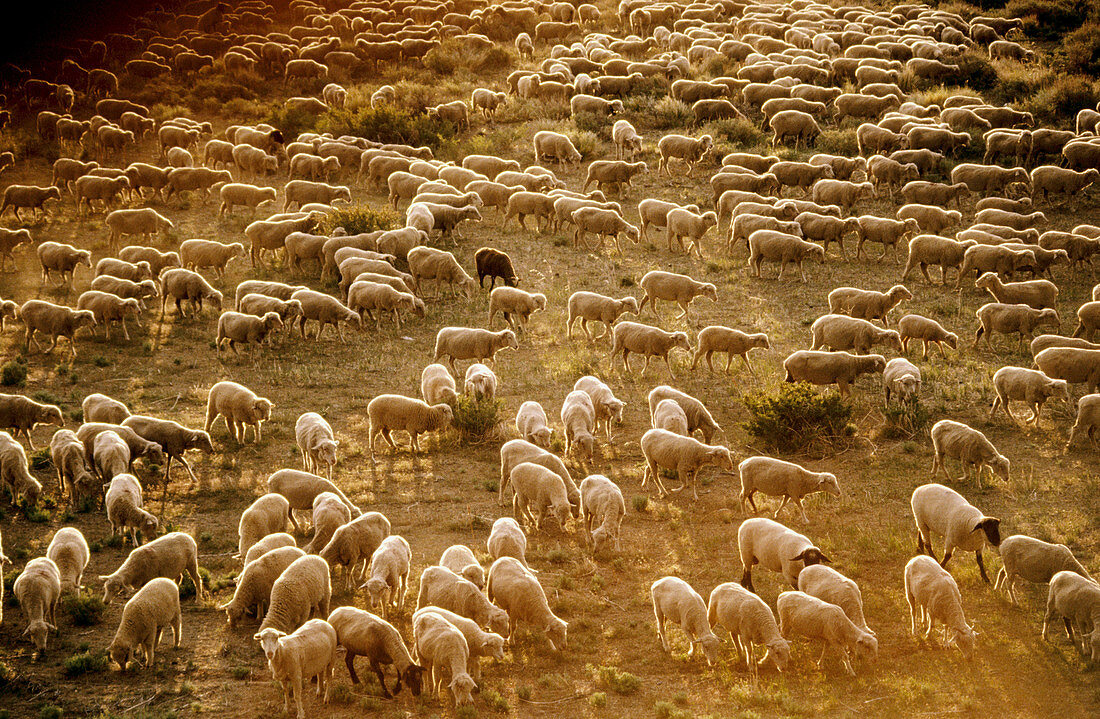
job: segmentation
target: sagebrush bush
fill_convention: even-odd
[[[596,667],[589,665],[589,669],[600,686],[611,690],[622,695],[628,695],[636,693],[642,684],[641,678],[628,672],[623,671],[617,667],[603,665]]]
[[[1086,20],[1091,3],[1080,0],[1010,0],[1005,7],[1007,17],[1021,19],[1023,23],[1023,31],[1029,38],[1048,40],[1059,40],[1067,33],[1080,26]]]
[[[444,75],[451,75],[459,68],[475,73],[506,70],[514,64],[513,54],[503,47],[495,44],[490,47],[472,47],[466,42],[453,38],[445,39],[439,46],[430,50],[423,58],[423,64],[432,71]]]
[[[316,123],[316,131],[329,132],[336,136],[353,135],[384,143],[398,143],[416,146],[427,146],[436,151],[456,135],[456,128],[449,122],[430,118],[425,114],[414,113],[410,110],[387,105],[375,108],[363,107],[352,109],[333,109],[321,116]]]
[[[377,210],[364,205],[353,205],[346,207],[341,207],[327,214],[326,218],[320,223],[320,231],[330,235],[336,228],[341,227],[350,235],[373,232],[379,230],[390,230],[400,225],[400,219],[397,214],[388,209]]]
[[[603,114],[591,112],[582,112],[573,117],[574,123],[578,130],[589,132],[595,134],[604,140],[611,140],[611,133],[612,119],[608,116]]]
[[[606,154],[606,147],[604,143],[596,133],[590,131],[580,130],[568,134],[573,144],[584,160],[588,160],[592,158]]]
[[[1096,83],[1084,76],[1062,76],[1042,88],[1029,100],[1021,105],[1021,109],[1032,113],[1037,123],[1047,125],[1059,122],[1072,124],[1078,111],[1083,108],[1092,108],[1096,106],[1098,98]]]
[[[694,115],[686,104],[667,96],[662,98],[652,105],[645,120],[656,130],[669,130],[682,127],[691,124],[694,120]]]
[[[299,109],[288,109],[284,107],[274,107],[265,121],[269,124],[281,130],[285,138],[290,141],[298,137],[301,133],[315,131],[323,115],[319,115]]]
[[[504,405],[503,401],[499,399],[477,398],[464,394],[459,396],[453,407],[453,423],[462,441],[467,442],[476,442],[487,438],[501,422],[501,417]]]
[[[726,141],[733,145],[737,150],[752,149],[764,144],[768,136],[749,120],[741,118],[729,118],[715,121],[709,124],[715,137]]]
[[[790,452],[813,447],[822,449],[849,434],[848,424],[852,414],[852,407],[835,393],[818,393],[814,387],[806,383],[783,383],[774,395],[758,392],[745,395],[743,400],[752,418],[742,425],[752,436],[762,441],[768,449]]]
[[[882,437],[886,439],[911,439],[922,433],[931,418],[931,412],[917,402],[901,404],[894,404],[884,408],[884,414],[886,421],[881,433]]]
[[[1065,37],[1062,43],[1062,53],[1067,71],[1075,73],[1083,73],[1096,77],[1100,76],[1100,23],[1092,22],[1082,26]]]
[[[63,607],[70,616],[74,625],[84,627],[99,624],[102,620],[106,607],[101,597],[90,590],[68,594],[63,601]]]
[[[958,72],[954,77],[954,81],[961,86],[966,86],[980,92],[992,90],[998,82],[998,74],[986,55],[976,50],[968,50],[959,57],[955,62],[960,68]]]
[[[20,357],[3,364],[0,368],[0,385],[11,387],[22,387],[25,385],[27,376],[27,364],[24,358]]]
[[[859,155],[857,132],[853,130],[830,129],[822,131],[815,141],[814,147],[817,152],[852,157]]]
[[[102,672],[107,670],[109,660],[105,650],[100,650],[95,652],[87,651],[70,656],[64,661],[64,673],[66,677],[75,677],[94,672]]]

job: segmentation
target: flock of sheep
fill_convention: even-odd
[[[492,360],[501,349],[516,349],[548,296],[523,289],[511,256],[489,245],[476,251],[473,277],[436,239],[458,243],[462,223],[487,223],[490,208],[528,233],[572,232],[574,247],[645,240],[664,229],[669,253],[746,255],[752,277],[767,264],[794,265],[806,283],[805,259],[831,263],[853,235],[857,262],[868,242],[907,259],[900,281],[919,268],[934,293],[929,265],[989,294],[973,344],[999,333],[1030,340],[1037,369],[1007,366],[995,373],[993,413],[1024,401],[1036,426],[1047,398],[1070,399],[1069,385],[1100,386],[1100,296],[1080,307],[1075,336],[1033,335],[1039,327],[1062,328],[1052,267],[1087,265],[1100,247],[1100,226],[1040,231],[1047,218],[1037,206],[1076,195],[1100,178],[1100,112],[1082,109],[1074,131],[1036,128],[1030,115],[959,92],[939,106],[918,103],[898,86],[950,80],[958,54],[976,47],[993,58],[1028,61],[1033,53],[1007,38],[1019,22],[993,17],[971,18],[911,3],[882,12],[810,2],[681,4],[622,0],[615,14],[567,2],[355,2],[337,11],[293,0],[287,32],[274,30],[275,10],[260,0],[234,5],[194,2],[183,15],[147,14],[147,30],[94,42],[62,63],[54,83],[8,68],[41,139],[89,159],[58,158],[50,186],[8,184],[0,210],[37,215],[71,197],[79,215],[104,213],[106,254],[93,265],[91,250],[40,238],[37,229],[0,229],[0,263],[15,263],[15,249],[32,243],[45,283],[69,285],[81,264],[95,277],[71,307],[39,299],[0,303],[0,319],[23,323],[27,353],[65,337],[75,358],[78,332],[140,322],[149,302],[200,318],[208,304],[217,312],[215,346],[260,352],[280,333],[357,329],[423,319],[445,290],[470,297],[490,278],[488,327],[442,327],[416,397],[382,393],[368,403],[370,461],[402,431],[420,453],[419,436],[449,429],[460,394],[492,400],[502,388]],[[219,606],[232,629],[256,616],[255,637],[300,719],[310,679],[327,702],[335,665],[342,656],[355,683],[354,657],[365,656],[390,696],[383,669],[393,664],[399,689],[449,691],[457,704],[472,703],[484,656],[501,659],[523,622],[561,650],[568,634],[524,554],[528,536],[550,515],[563,531],[576,518],[596,556],[618,552],[625,504],[620,486],[599,473],[575,483],[565,458],[585,468],[623,419],[624,404],[606,381],[586,375],[563,398],[564,458],[550,451],[553,426],[539,402],[524,401],[514,418],[517,437],[501,446],[500,501],[511,486],[513,516],[497,519],[487,540],[487,572],[469,547],[455,544],[421,574],[409,638],[387,620],[403,616],[414,550],[381,513],[361,510],[332,479],[339,447],[329,422],[315,411],[300,415],[294,429],[304,469],[280,469],[240,518],[238,554],[242,564],[232,599]],[[638,225],[628,220],[621,201],[647,167],[636,155],[655,148],[660,176],[695,175],[717,150],[712,135],[645,137],[625,118],[610,129],[618,158],[591,160],[582,185],[572,191],[549,165],[573,166],[585,159],[567,134],[542,129],[531,138],[533,165],[482,154],[439,162],[428,148],[306,133],[291,139],[271,125],[219,127],[181,117],[155,122],[146,107],[118,96],[118,70],[130,79],[218,72],[322,89],[319,97],[290,97],[286,108],[314,114],[345,106],[349,93],[334,79],[420,58],[443,41],[471,51],[510,41],[530,69],[426,112],[463,130],[516,101],[567,102],[572,116],[622,114],[625,100],[656,81],[691,109],[696,124],[761,115],[775,145],[810,146],[825,125],[856,117],[859,156],[816,154],[804,162],[747,152],[725,153],[710,180],[714,210],[649,198],[637,202]],[[735,465],[730,447],[714,443],[721,429],[703,402],[666,384],[648,393],[651,426],[638,441],[646,465],[639,482],[669,496],[664,480],[673,473],[684,490],[708,466],[739,475],[745,519],[736,532],[743,577],[715,587],[707,601],[679,577],[659,577],[650,589],[659,640],[670,651],[666,622],[676,623],[710,663],[718,657],[718,629],[729,631],[746,666],[786,669],[793,641],[820,641],[837,652],[847,673],[879,651],[856,583],[828,566],[832,559],[809,538],[757,513],[756,495],[780,498],[809,523],[803,499],[814,492],[842,495],[837,475],[757,455]],[[236,442],[259,441],[274,404],[241,384],[225,380],[210,387],[204,429],[137,413],[105,394],[87,396],[79,429],[65,429],[61,409],[18,395],[1,395],[0,474],[13,500],[37,503],[44,491],[19,441],[41,424],[60,426],[49,444],[59,496],[101,498],[113,534],[126,534],[135,548],[117,570],[101,578],[105,601],[130,595],[108,654],[123,669],[134,658],[151,667],[164,628],[182,641],[179,580],[186,573],[203,599],[196,541],[183,531],[162,535],[132,468],[137,459],[169,468],[191,449],[214,453],[210,430],[219,416]],[[969,654],[978,641],[947,565],[955,551],[972,551],[987,583],[982,551],[991,546],[1004,562],[997,579],[1015,602],[1017,581],[1050,583],[1043,632],[1059,616],[1081,654],[1100,661],[1100,588],[1065,546],[1021,535],[1001,538],[1000,525],[950,487],[927,483],[911,493],[919,550],[902,573],[913,633],[942,624],[945,640]],[[841,286],[828,293],[828,312],[809,326],[811,348],[792,352],[782,363],[786,381],[835,386],[847,398],[862,375],[881,375],[885,404],[918,402],[922,370],[906,358],[911,341],[959,350],[959,337],[930,316],[889,314],[914,294],[900,283],[885,291]],[[639,280],[640,298],[576,291],[567,300],[568,339],[578,320],[589,344],[605,340],[631,376],[630,354],[663,361],[673,379],[672,350],[692,353],[691,370],[720,352],[749,364],[749,351],[772,349],[767,335],[713,324],[690,336],[639,321],[670,302],[689,325],[694,299],[722,300],[714,284],[656,269]],[[62,593],[80,590],[90,553],[82,533],[70,526],[56,532],[44,556],[29,560],[13,586],[33,644],[44,651]],[[187,194],[220,201],[219,216],[283,200],[281,212],[249,222],[239,243],[190,238],[166,252],[144,245],[175,226],[148,203]],[[963,488],[986,467],[1007,481],[1011,463],[980,431],[945,417],[931,428],[934,479],[951,458],[964,468]],[[361,234],[314,234],[333,208],[373,195],[405,210],[405,227]],[[217,284],[246,248],[252,265],[340,279],[338,296],[302,285],[249,278],[236,286],[231,310]],[[1069,444],[1100,426],[1100,394],[1081,397]],[[752,569],[775,571],[792,586],[770,606],[754,593]],[[382,616],[332,602],[337,567],[348,590],[360,589]],[[853,212],[863,201],[886,194],[905,199],[893,218]],[[984,162],[949,165],[949,158],[973,142],[985,146]],[[738,65],[736,75],[698,79],[716,58]],[[383,85],[369,98],[372,106],[395,103],[398,91]],[[154,161],[124,163],[155,137]],[[287,523],[312,538],[300,548]]]

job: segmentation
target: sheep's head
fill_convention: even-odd
[[[132,648],[120,646],[113,641],[108,648],[108,653],[111,661],[115,662],[121,671],[125,671],[132,654]]]
[[[227,624],[230,629],[234,628],[239,620],[243,617],[245,613],[243,609],[235,605],[233,601],[231,601],[217,607],[218,610],[225,610],[227,617]]]
[[[502,662],[504,658],[504,646],[505,640],[501,635],[489,632],[483,636],[480,655],[483,656],[490,656]]]
[[[187,443],[187,448],[194,449],[198,449],[204,453],[209,454],[213,454],[214,450],[210,436],[205,430],[194,430]]]
[[[463,672],[454,676],[448,686],[451,691],[455,701],[456,706],[459,706],[473,703],[473,698],[472,693],[477,688],[476,684],[472,678],[468,673]]]
[[[989,517],[984,517],[976,523],[972,532],[983,531],[989,543],[994,547],[999,547],[1001,542],[1001,538],[999,526],[1001,521],[997,518]],[[1009,463],[1008,459],[998,455],[990,465],[997,467],[1003,466],[1003,475],[999,469],[994,469],[998,474],[1002,474],[1003,478],[1007,480],[1008,476]]]
[[[116,598],[120,597],[125,589],[126,585],[121,579],[114,575],[102,575],[98,578],[104,583],[104,594],[103,599],[104,603],[109,603]]]
[[[73,313],[74,321],[74,330],[84,326],[96,326],[97,322],[91,310],[78,310]]]
[[[1056,310],[1052,308],[1047,308],[1040,311],[1037,320],[1036,325],[1049,325],[1060,329],[1060,318]]]
[[[565,647],[567,640],[567,630],[568,624],[564,621],[552,616],[550,626],[546,628],[546,635],[551,644],[556,651],[560,651]]]
[[[159,520],[154,516],[150,514],[143,517],[142,521],[138,529],[144,541],[148,541],[155,537],[157,533],[159,525]]]
[[[873,660],[877,657],[878,647],[878,642],[876,637],[872,634],[868,632],[862,632],[857,639],[856,646],[856,650],[859,655],[869,660]]]
[[[64,420],[60,408],[55,405],[45,405],[43,413],[38,422],[44,424],[55,425],[60,427],[64,427]]]
[[[763,659],[760,660],[758,666],[764,667],[770,664],[775,666],[776,670],[780,672],[785,671],[790,659],[790,644],[787,640],[777,637],[767,644],[767,652]]]
[[[670,349],[676,348],[680,348],[690,352],[691,348],[689,341],[688,336],[685,332],[679,331],[672,333],[671,337],[672,343]]]
[[[972,654],[976,646],[977,634],[970,626],[964,625],[963,629],[957,629],[953,630],[950,642],[960,649],[963,654],[968,657]]]
[[[366,589],[368,594],[371,606],[374,607],[383,604],[387,601],[389,592],[389,586],[384,578],[376,577],[372,577],[359,588]]]
[[[268,627],[259,632],[252,637],[259,642],[269,663],[274,656],[281,638],[287,636],[285,632],[274,628]]]
[[[258,420],[268,420],[270,417],[270,413],[274,405],[271,401],[265,398],[257,398],[252,404],[253,416]]]
[[[831,564],[832,562],[820,549],[811,546],[788,561],[794,562],[801,561],[806,566],[811,566],[817,564]]]
[[[28,635],[38,651],[44,651],[46,647],[48,632],[51,631],[57,632],[57,627],[41,619],[37,619],[31,621],[23,632],[24,635]]]
[[[819,479],[818,486],[819,490],[840,498],[842,494],[837,478],[834,473],[824,472],[819,474],[818,479]]]
[[[696,641],[700,646],[706,659],[708,665],[712,665],[718,660],[718,652],[721,644],[721,640],[711,632]]]

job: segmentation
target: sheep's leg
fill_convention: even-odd
[[[777,518],[781,510],[791,501],[791,497],[788,495],[784,495],[783,499],[781,503],[775,512],[772,518]]]
[[[985,583],[990,583],[990,581],[985,568],[982,554],[981,550],[977,550],[975,555],[977,564],[982,578]]]

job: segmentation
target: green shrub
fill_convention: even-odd
[[[33,523],[44,523],[49,521],[50,515],[48,511],[34,504],[25,501],[20,505],[25,519]]]
[[[606,707],[607,699],[606,693],[602,692],[595,692],[588,696],[588,701],[590,705],[598,709]]]
[[[830,393],[819,394],[810,384],[800,383],[783,383],[775,395],[759,392],[745,395],[744,402],[752,417],[742,425],[750,434],[763,442],[768,449],[789,452],[823,444],[829,445],[848,434],[848,423],[852,413],[851,406],[836,394]]]
[[[102,672],[107,670],[109,660],[106,651],[101,650],[94,653],[87,651],[68,657],[64,663],[64,673],[66,677],[74,677],[93,672]]]
[[[49,447],[42,447],[32,453],[29,458],[29,462],[32,469],[39,471],[50,469],[53,465]]]
[[[195,80],[190,86],[191,99],[200,101],[210,98],[222,104],[229,102],[236,99],[249,100],[255,99],[256,93],[251,87],[231,77],[224,75],[208,75]]]
[[[882,437],[886,439],[899,440],[911,439],[921,434],[930,421],[931,412],[917,402],[901,404],[893,404],[885,408],[884,413],[886,421],[881,433]]]
[[[859,151],[856,130],[850,130],[831,129],[822,131],[816,140],[814,147],[818,152],[846,156],[859,156]]]
[[[594,676],[599,686],[609,689],[621,695],[628,695],[636,693],[642,684],[641,678],[637,676],[621,670],[617,667],[603,665],[596,667],[589,665],[589,670]]]
[[[720,119],[711,123],[714,135],[718,138],[728,141],[738,150],[754,148],[765,143],[767,135],[749,120],[741,118]]]
[[[581,112],[574,116],[574,123],[578,130],[589,132],[597,135],[605,140],[610,140],[610,133],[612,122],[610,117],[603,114],[592,112]]]
[[[181,600],[195,596],[196,592],[195,586],[191,579],[190,575],[185,573],[182,577],[179,588],[179,593]],[[198,571],[200,580],[208,588],[211,584],[211,579],[208,569],[199,566]]]
[[[1007,17],[1021,19],[1023,23],[1023,31],[1028,37],[1045,40],[1059,40],[1066,34],[1078,27],[1086,20],[1089,3],[1078,0],[1010,0],[1005,7]]]
[[[694,120],[694,116],[687,104],[667,96],[654,103],[645,119],[657,130],[669,130],[690,125]]]
[[[83,627],[96,625],[101,622],[106,606],[101,597],[91,591],[82,591],[78,594],[70,594],[66,596],[63,602],[64,609],[68,612],[75,626]]]
[[[1096,84],[1088,78],[1081,76],[1063,76],[1042,88],[1034,97],[1022,105],[1022,109],[1032,113],[1036,121],[1042,125],[1048,125],[1060,122],[1072,125],[1077,112],[1082,108],[1092,108],[1096,106],[1098,98]]]
[[[20,357],[7,362],[0,367],[0,385],[11,387],[22,387],[25,385],[27,376],[27,367],[25,358]]]
[[[654,712],[657,719],[692,719],[692,715],[690,711],[676,708],[672,702],[664,701],[659,701],[654,704]]]
[[[450,122],[430,118],[426,115],[388,105],[384,105],[376,108],[364,107],[353,109],[334,109],[321,116],[316,125],[317,132],[330,132],[335,135],[353,135],[384,143],[398,143],[416,146],[427,146],[436,151],[455,136],[457,130]]]
[[[266,119],[267,123],[281,130],[285,138],[292,139],[304,132],[311,132],[316,129],[323,115],[319,115],[299,109],[290,109],[283,107],[274,107]]]
[[[598,135],[593,132],[581,130],[570,134],[570,138],[577,150],[582,156],[586,160],[605,154],[605,146]]]
[[[353,235],[391,229],[399,225],[399,219],[397,215],[388,209],[376,210],[364,205],[354,205],[340,208],[328,214],[325,219],[321,222],[319,230],[324,234],[331,234],[335,228],[342,227],[349,235]]]
[[[956,62],[960,69],[955,76],[955,81],[961,86],[966,86],[980,92],[988,91],[994,88],[998,81],[998,74],[986,55],[982,54],[976,50],[969,50],[960,56]]]
[[[460,68],[475,73],[506,70],[513,65],[514,59],[511,53],[502,46],[495,44],[489,47],[472,47],[464,41],[450,37],[428,52],[423,59],[424,66],[440,75],[450,75]]]
[[[632,506],[635,511],[640,513],[648,511],[649,503],[649,496],[647,495],[638,494],[632,497]]]
[[[484,439],[500,424],[504,403],[501,399],[477,398],[464,394],[458,396],[457,400],[453,407],[453,424],[458,431],[461,439],[466,442],[477,442]]]
[[[1062,51],[1066,68],[1069,72],[1090,74],[1095,77],[1100,76],[1100,23],[1092,22],[1082,26],[1064,38],[1062,44]]]

